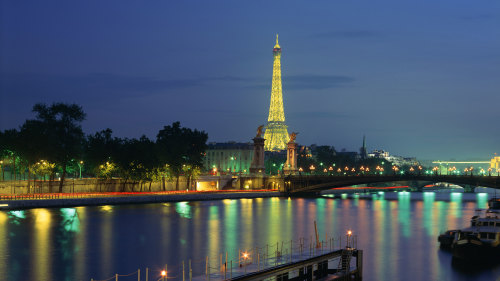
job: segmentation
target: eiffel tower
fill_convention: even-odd
[[[274,58],[272,84],[271,97],[268,120],[264,136],[265,140],[264,150],[269,151],[277,151],[286,149],[286,145],[289,140],[289,136],[287,130],[287,126],[285,122],[284,110],[282,92],[281,69],[281,48],[278,42],[278,34],[276,37],[276,44],[273,49],[273,54]]]

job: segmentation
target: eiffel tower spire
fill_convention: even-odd
[[[281,69],[281,48],[278,42],[278,34],[276,37],[276,45],[274,46],[273,53],[274,58],[271,97],[268,120],[268,122],[264,136],[265,140],[265,151],[273,151],[284,150],[289,139],[287,128],[285,121],[283,102],[282,92]]]

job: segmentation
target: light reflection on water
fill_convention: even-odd
[[[486,207],[487,196],[470,194],[450,194],[449,201],[439,201],[433,193],[416,194],[405,192],[374,194],[372,199],[355,198],[345,199],[328,197],[320,198],[267,198],[137,205],[87,207],[0,212],[0,276],[6,276],[5,280],[85,280],[110,278],[114,273],[126,274],[149,266],[152,277],[166,264],[174,276],[178,274],[182,261],[192,260],[195,275],[203,274],[205,258],[209,256],[216,264],[228,254],[228,260],[237,259],[238,250],[250,250],[256,246],[276,247],[277,243],[314,237],[314,221],[316,221],[320,239],[333,235],[345,237],[345,231],[350,228],[358,237],[358,247],[364,250],[364,280],[404,280],[411,276],[411,280],[493,280],[500,276],[500,267],[488,269],[472,275],[464,275],[451,268],[451,254],[438,250],[437,235],[443,230],[468,226],[470,218],[477,207]]]

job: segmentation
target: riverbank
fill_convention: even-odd
[[[13,210],[39,208],[55,208],[66,207],[89,206],[109,205],[132,204],[162,203],[167,202],[196,201],[232,199],[253,198],[260,198],[277,197],[282,196],[282,193],[275,191],[248,191],[243,192],[239,191],[229,192],[195,192],[168,194],[140,195],[130,195],[124,196],[116,195],[112,196],[75,198],[41,199],[13,200],[0,200],[0,210]]]

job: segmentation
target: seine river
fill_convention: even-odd
[[[238,249],[246,250],[259,246],[303,238],[310,239],[314,234],[314,222],[316,220],[320,237],[344,236],[349,228],[357,235],[357,247],[364,250],[364,280],[498,280],[500,276],[500,265],[471,271],[452,265],[450,253],[440,250],[437,241],[438,234],[444,230],[468,226],[476,208],[486,208],[487,194],[395,193],[391,192],[364,199],[356,198],[268,198],[133,205],[44,209],[35,209],[20,211],[0,211],[0,280],[100,280],[113,277],[115,273],[128,274],[140,268],[143,281],[146,266],[150,269],[150,280],[157,280],[159,270],[167,263],[169,274],[179,276],[180,262],[192,259],[195,276],[204,273],[206,256],[215,261],[220,260],[220,253],[227,251],[230,259],[238,255]],[[120,277],[119,280],[137,280],[137,277]]]

